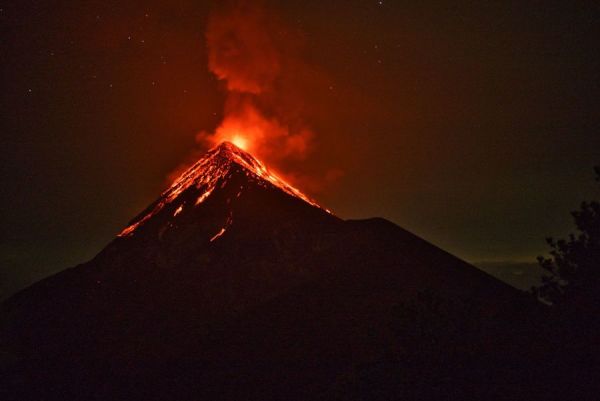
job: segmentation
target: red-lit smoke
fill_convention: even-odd
[[[227,140],[252,153],[270,165],[280,168],[283,160],[303,159],[309,150],[313,134],[301,119],[302,99],[293,99],[294,76],[305,67],[299,57],[299,38],[288,29],[277,16],[270,12],[258,2],[236,1],[213,11],[209,18],[206,34],[209,68],[224,84],[227,94],[223,120],[214,133],[202,132],[197,137],[198,141],[212,145]]]

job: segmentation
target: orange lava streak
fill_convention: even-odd
[[[219,232],[213,236],[210,240],[210,242],[212,242],[218,238],[222,235],[224,234],[225,230],[225,228],[221,228]]]
[[[299,198],[313,206],[328,211],[322,208],[314,201],[270,171],[262,162],[230,142],[224,142],[212,149],[203,157],[177,178],[167,190],[163,192],[153,209],[147,214],[135,221],[117,235],[121,237],[131,235],[136,229],[150,218],[158,213],[166,206],[175,200],[182,192],[191,187],[204,191],[197,199],[195,207],[203,202],[212,194],[220,180],[223,187],[226,183],[234,164],[239,166],[246,170],[247,174],[253,175],[258,179],[265,181],[278,188],[290,195]],[[174,211],[174,217],[182,211],[183,205]]]

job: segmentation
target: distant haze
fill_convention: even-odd
[[[497,278],[519,289],[526,291],[530,291],[532,286],[539,286],[541,283],[541,276],[548,274],[537,263],[517,262],[506,261],[502,262],[487,262],[476,262],[475,265],[476,266]]]

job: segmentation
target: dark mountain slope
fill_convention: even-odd
[[[449,389],[460,389],[457,394],[479,393],[510,394],[510,381],[541,360],[543,352],[537,350],[531,320],[538,306],[519,292],[384,219],[343,222],[273,175],[258,160],[229,144],[222,144],[193,166],[92,260],[35,284],[5,302],[0,313],[4,379],[9,395],[42,399],[303,399],[352,397],[365,394],[364,383],[378,383],[385,400],[397,393],[408,396],[444,394]],[[500,367],[507,363],[517,369],[505,375]],[[484,372],[498,376],[493,382]]]

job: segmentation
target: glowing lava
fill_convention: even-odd
[[[158,213],[166,206],[172,203],[176,205],[181,201],[179,197],[185,190],[192,189],[197,192],[194,208],[200,206],[216,189],[224,187],[232,175],[234,167],[241,168],[250,181],[254,181],[263,186],[269,185],[277,188],[292,196],[300,199],[315,207],[328,211],[322,208],[314,201],[270,171],[263,163],[231,142],[224,142],[213,148],[203,157],[177,178],[167,190],[163,192],[152,210],[146,214],[139,217],[121,232],[118,236],[123,237],[133,234],[137,228],[144,224],[147,220]],[[232,221],[228,220],[222,230],[211,239],[212,242],[223,234]],[[182,212],[184,205],[180,203],[173,214],[175,216]],[[241,195],[244,187],[240,187],[240,192],[238,192],[236,198]],[[240,137],[243,143],[244,138]]]
[[[247,139],[246,139],[240,135],[234,135],[231,140],[232,143],[238,147],[243,150],[247,150],[248,143]]]

